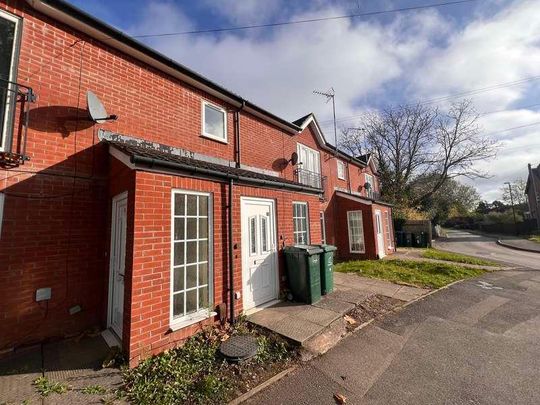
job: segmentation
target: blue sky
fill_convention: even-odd
[[[144,42],[178,61],[286,119],[293,120],[311,111],[315,112],[323,126],[328,138],[332,139],[331,109],[322,99],[312,94],[313,89],[335,88],[339,127],[358,126],[361,113],[385,106],[447,96],[540,75],[540,0],[479,0],[471,3],[379,16],[222,33],[146,38]],[[323,17],[444,2],[440,0],[169,0],[69,0],[75,5],[131,35],[152,34]],[[527,177],[527,163],[540,164],[540,125],[500,132],[508,128],[540,122],[540,80],[535,79],[511,86],[504,85],[494,90],[480,92],[469,97],[482,115],[481,124],[484,132],[502,144],[497,158],[480,164],[480,169],[490,172],[491,178],[473,182],[483,197],[490,200],[500,197],[500,188],[505,181]],[[438,103],[443,110],[454,99]]]

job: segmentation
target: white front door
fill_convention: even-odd
[[[381,258],[385,256],[385,252],[384,239],[382,223],[382,216],[380,211],[376,209],[375,214],[375,225],[377,244],[378,250],[378,254],[379,258]]]
[[[278,298],[278,283],[277,248],[275,226],[275,206],[273,200],[249,198],[241,198],[242,247],[242,268],[243,290],[243,305],[245,311]]]
[[[124,277],[125,267],[126,245],[127,213],[127,191],[114,197],[112,203],[111,243],[110,265],[109,286],[108,319],[108,325],[116,334],[122,340],[123,313],[124,307]]]

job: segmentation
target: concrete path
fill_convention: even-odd
[[[304,346],[309,340],[325,331],[329,327],[339,320],[349,311],[372,295],[376,294],[397,299],[406,302],[410,301],[428,293],[431,290],[409,286],[399,285],[387,281],[368,278],[346,273],[334,273],[335,291],[323,297],[319,302],[309,305],[301,303],[283,302],[257,312],[247,317],[249,321],[278,333]]]
[[[498,239],[498,244],[506,247],[529,252],[536,253],[540,254],[540,243],[520,238],[515,237],[515,238],[503,237]]]
[[[120,370],[113,368],[101,368],[102,363],[110,349],[101,336],[95,337],[85,337],[79,340],[71,339],[35,346],[31,348],[20,350],[0,360],[0,404],[68,404],[66,405],[101,403],[104,398],[110,399],[114,397],[111,392],[121,384]],[[52,394],[46,397],[41,397],[34,386],[32,381],[41,376],[45,376],[50,382],[60,382],[69,386],[70,390],[63,394]],[[99,386],[107,389],[108,393],[104,394],[83,394],[83,388],[89,386]]]
[[[449,230],[448,237],[437,241],[433,246],[437,248],[484,258],[496,261],[513,266],[519,266],[537,269],[540,269],[540,255],[536,253],[513,250],[497,244],[496,239],[464,231]]]
[[[428,296],[410,305],[401,311],[391,314],[348,337],[324,355],[306,363],[299,369],[249,400],[247,404],[336,404],[332,396],[337,393],[346,396],[348,404],[540,404],[540,285],[540,272],[524,268],[519,270],[505,270],[486,274],[479,278],[462,282]],[[528,260],[526,256],[514,260],[518,262]]]

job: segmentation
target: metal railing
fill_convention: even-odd
[[[323,178],[320,173],[313,172],[302,168],[296,168],[294,172],[295,176],[295,180],[300,183],[312,187],[317,188],[322,190],[323,186]]]
[[[36,96],[32,88],[21,84],[0,78],[0,164],[4,166],[15,166],[23,163],[29,159],[26,155],[26,149],[30,104],[36,102]],[[14,151],[12,147],[15,135],[18,138],[17,147]]]

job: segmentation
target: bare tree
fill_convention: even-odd
[[[476,163],[495,155],[497,145],[491,140],[483,135],[477,123],[478,117],[470,101],[465,100],[452,105],[447,113],[443,114],[437,109],[419,105],[385,109],[380,112],[366,114],[362,121],[363,137],[356,132],[342,131],[342,147],[353,153],[360,151],[367,151],[377,154],[382,186],[385,198],[399,205],[419,206],[433,195],[450,179],[461,176],[473,178],[488,176],[475,168]],[[422,179],[430,179],[423,187],[418,187],[416,182]]]
[[[512,200],[514,204],[518,205],[527,203],[527,199],[525,193],[526,186],[526,182],[522,179],[517,179],[510,183],[512,194],[512,198],[510,195],[510,189],[507,185],[501,188],[502,196],[502,200],[507,204],[511,204]]]

